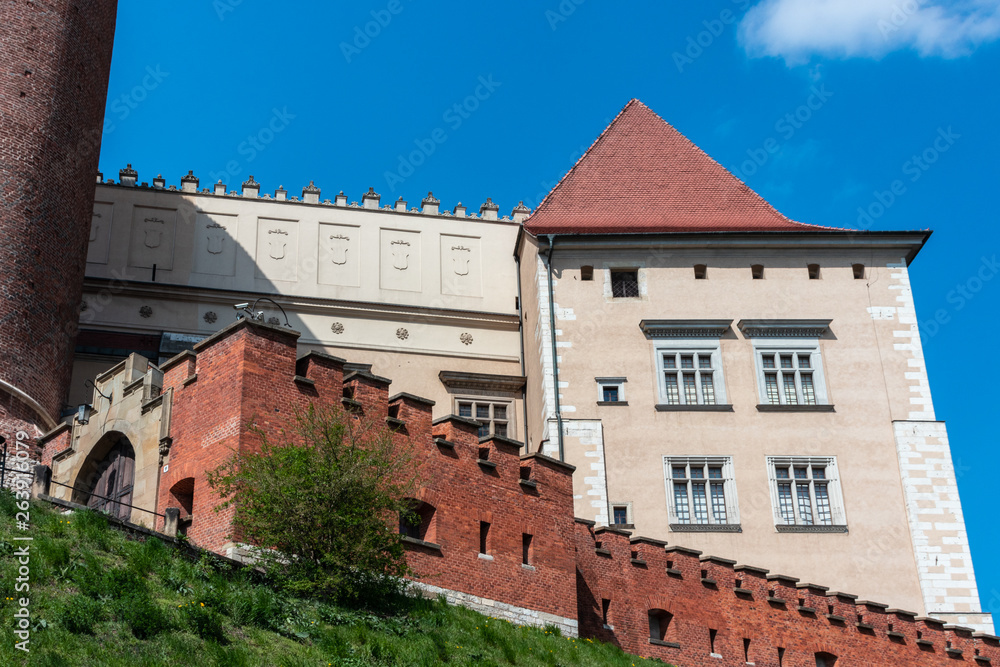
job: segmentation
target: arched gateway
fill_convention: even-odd
[[[120,433],[114,432],[106,435],[92,451],[88,461],[81,470],[74,492],[75,501],[97,510],[106,512],[125,521],[130,518],[133,493],[135,465],[135,452],[128,438]]]

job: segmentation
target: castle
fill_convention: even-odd
[[[416,207],[401,199],[385,205],[373,188],[355,201],[341,192],[328,199],[313,182],[293,196],[280,186],[271,194],[253,179],[203,188],[193,170],[172,185],[159,175],[149,185],[128,165],[114,179],[93,178],[103,96],[77,99],[66,64],[97,56],[84,85],[105,92],[115,3],[94,1],[82,15],[55,1],[60,10],[0,9],[2,24],[16,27],[26,75],[4,80],[3,177],[19,188],[5,188],[2,329],[0,428],[30,433],[39,463],[52,469],[51,496],[106,509],[128,520],[162,530],[166,507],[179,514],[181,530],[201,546],[238,557],[242,551],[204,478],[234,447],[252,447],[248,423],[277,430],[295,409],[311,402],[336,403],[380,417],[419,447],[435,474],[418,499],[424,524],[404,540],[420,586],[502,615],[617,642],[629,651],[687,664],[897,664],[999,660],[990,616],[981,609],[945,426],[935,416],[907,271],[930,231],[875,232],[819,227],[787,219],[642,103],[631,100],[533,213],[520,204],[503,217],[496,202],[446,208],[429,192]],[[52,45],[39,49],[32,27],[45,29]]]

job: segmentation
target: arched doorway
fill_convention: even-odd
[[[134,450],[128,438],[120,434],[114,434],[107,444],[108,449],[101,459],[94,458],[81,472],[80,481],[90,481],[89,484],[77,485],[75,496],[79,494],[85,496],[76,500],[96,510],[105,512],[123,520],[129,520],[131,513],[135,465],[135,455]],[[96,447],[91,455],[98,455],[100,447]]]

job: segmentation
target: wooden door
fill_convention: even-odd
[[[134,476],[135,458],[133,449],[127,438],[122,437],[111,449],[97,468],[98,477],[88,502],[88,506],[127,521],[131,514],[131,505]]]

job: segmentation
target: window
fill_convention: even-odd
[[[807,266],[808,270],[809,279],[820,279],[820,264],[810,264]]]
[[[593,279],[594,267],[588,265],[581,267],[581,281],[592,281]]]
[[[695,264],[694,267],[694,275],[695,279],[707,279],[707,266],[703,264]]]
[[[598,404],[621,403],[625,404],[624,384],[627,378],[621,377],[599,377],[595,379],[598,385]]]
[[[399,533],[403,536],[422,541],[433,542],[435,538],[435,508],[428,503],[419,501],[415,499],[409,499],[410,510],[400,512],[399,523]]]
[[[631,298],[640,296],[637,270],[634,269],[630,270],[610,270],[612,294],[613,298]]]
[[[480,526],[479,553],[482,555],[489,555],[489,535],[491,524],[487,522],[481,521]]]
[[[857,263],[852,265],[853,274],[855,279],[865,279],[865,268],[864,264]]]
[[[460,400],[458,402],[458,416],[478,421],[482,424],[479,430],[479,438],[488,437],[492,435],[507,437],[513,437],[513,421],[511,413],[512,405],[507,402],[498,402],[486,400]]]
[[[752,274],[752,279],[764,279],[764,266],[760,264],[755,264],[751,266]]]
[[[530,534],[522,534],[522,564],[526,565],[530,565],[533,558],[533,552],[532,548],[533,536]]]
[[[605,628],[605,629],[609,629],[609,610],[611,602],[609,599],[602,599],[602,622]]]
[[[706,531],[739,531],[739,515],[731,457],[665,457],[669,523],[671,530],[687,532]]]
[[[846,526],[841,491],[837,474],[835,457],[769,457],[768,462],[776,526],[780,532],[789,532],[788,527],[800,528],[805,532],[845,532]]]
[[[610,502],[612,524],[617,527],[624,527],[631,528],[634,523],[632,506],[632,502]]]
[[[785,348],[757,347],[756,352],[762,403],[769,405],[811,405],[826,404],[825,386],[822,380],[822,372],[818,347],[812,345],[807,347],[789,347]]]
[[[837,659],[836,655],[821,652],[815,654],[816,664],[817,667],[834,667]]]
[[[627,512],[627,506],[613,506],[613,523],[616,525],[623,525],[628,523]]]
[[[710,347],[657,349],[658,361],[660,368],[660,402],[665,405],[718,405],[725,404],[725,390],[722,381],[721,356],[717,345]]]
[[[652,609],[648,611],[649,629],[649,638],[651,642],[665,642],[668,635],[669,626],[672,619],[672,615],[664,610]]]

